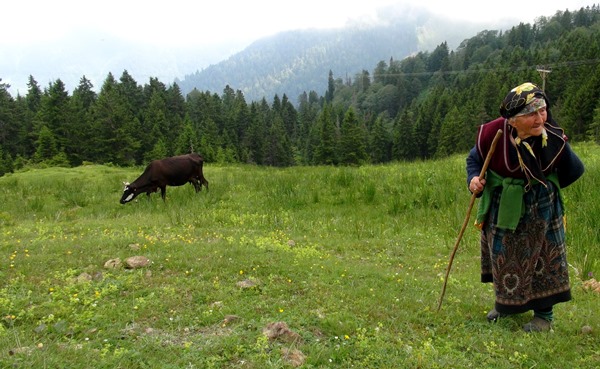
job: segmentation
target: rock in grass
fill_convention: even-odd
[[[114,258],[116,259],[111,259],[105,262],[104,264],[104,268],[107,269],[117,269],[121,267],[122,265],[121,259],[119,258]]]
[[[303,365],[305,363],[306,359],[305,355],[299,350],[297,349],[292,349],[284,347],[281,350],[283,358],[293,367],[299,367]]]
[[[249,279],[245,279],[236,283],[237,286],[242,289],[247,289],[258,288],[258,287],[260,283],[258,280]]]
[[[142,268],[148,266],[151,262],[147,257],[143,256],[134,256],[127,258],[125,261],[125,267],[129,269],[133,269]]]
[[[239,316],[233,315],[226,315],[223,320],[222,325],[223,326],[225,326],[231,323],[239,320],[240,318]]]
[[[297,333],[289,329],[288,325],[284,322],[274,322],[267,325],[263,330],[263,334],[270,340],[278,340],[289,343],[297,343],[302,341],[302,337]]]
[[[77,283],[81,283],[88,282],[92,281],[93,278],[92,277],[89,273],[84,272],[75,278],[77,279],[75,279]]]
[[[589,290],[593,292],[600,293],[600,282],[593,278],[592,278],[583,282],[583,285],[584,289]]]
[[[591,334],[593,331],[592,327],[588,325],[584,325],[581,329],[581,333],[587,335],[587,334]]]

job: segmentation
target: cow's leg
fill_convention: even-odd
[[[156,187],[150,187],[146,192],[147,198],[150,199],[151,192],[152,193],[157,192],[158,188]]]
[[[189,184],[190,183],[194,186],[196,193],[200,191],[201,191],[201,185],[196,178],[192,178],[189,180]]]
[[[204,177],[203,175],[201,178],[202,185],[203,183],[206,188],[208,192],[209,187],[209,183]]]
[[[161,196],[163,200],[164,201],[165,201],[166,195],[166,185],[160,187],[161,191]]]

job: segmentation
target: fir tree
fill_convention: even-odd
[[[276,117],[273,122],[268,132],[266,143],[266,157],[265,164],[280,167],[289,166],[293,164],[293,156],[291,146],[285,132],[282,119],[280,117]]]
[[[97,96],[93,89],[92,83],[85,76],[80,79],[78,87],[74,90],[71,98],[69,101],[69,107],[71,114],[67,121],[66,127],[67,141],[70,144],[65,148],[69,162],[73,165],[79,165],[91,155],[88,145],[82,144],[91,140],[92,122],[92,114],[91,110],[96,100]]]
[[[135,124],[136,120],[128,101],[122,98],[116,81],[110,72],[101,89],[96,103],[92,112],[93,138],[93,153],[94,157],[92,161],[103,163],[111,162],[118,165],[131,165],[136,163],[137,159],[135,153],[140,146],[140,142],[136,140],[135,133],[137,128]]]
[[[384,163],[391,160],[391,152],[392,142],[391,135],[384,123],[384,117],[380,115],[376,120],[370,135],[369,146],[369,151],[371,154],[371,161],[374,163]]]
[[[168,156],[167,146],[163,138],[160,138],[154,145],[151,151],[147,152],[144,157],[144,161],[148,163],[152,161],[153,160],[162,159]]]
[[[328,88],[325,95],[325,102],[330,104],[333,100],[335,91],[335,83],[333,75],[333,73],[330,69],[328,79]]]
[[[340,135],[338,155],[339,155],[339,163],[345,165],[359,165],[368,162],[368,155],[366,149],[367,136],[365,130],[360,126],[353,108],[350,108],[346,113],[340,129]]]
[[[45,125],[43,125],[40,130],[38,136],[37,144],[37,148],[34,157],[35,161],[37,162],[50,161],[53,157],[59,153],[55,137],[52,131]]]
[[[42,97],[40,108],[37,114],[37,120],[41,126],[38,129],[44,126],[52,132],[56,144],[57,150],[68,152],[74,151],[73,146],[80,143],[69,140],[70,127],[68,123],[72,115],[71,114],[69,103],[70,98],[63,82],[59,79],[50,84],[48,89]]]
[[[175,145],[173,154],[176,155],[184,154],[194,152],[199,149],[199,141],[195,130],[192,125],[191,119],[187,115],[183,122],[183,129],[178,137]]]
[[[406,110],[396,118],[393,129],[393,135],[392,158],[396,160],[415,160],[418,156],[418,148],[414,136],[415,132],[414,125],[414,113],[410,110]]]
[[[336,127],[330,112],[331,106],[327,103],[318,117],[318,121],[316,126],[318,134],[318,142],[316,145],[314,153],[314,164],[321,165],[333,165],[337,164],[336,148],[338,140],[337,135]]]

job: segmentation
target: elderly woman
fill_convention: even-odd
[[[553,305],[571,300],[563,218],[563,204],[560,191],[578,179],[584,172],[583,164],[571,149],[563,130],[552,118],[549,108],[549,102],[544,92],[533,83],[524,83],[510,91],[500,106],[501,117],[479,127],[475,146],[470,152],[466,160],[467,182],[470,191],[480,197],[477,224],[481,229],[481,282],[492,282],[495,290],[495,306],[487,315],[488,321],[495,321],[500,317],[533,310],[533,319],[522,327],[527,332],[547,331],[551,329],[553,318]],[[497,130],[502,129],[504,133],[497,145],[489,164],[485,179],[478,176]]]

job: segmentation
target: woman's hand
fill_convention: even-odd
[[[484,178],[480,178],[479,176],[476,176],[471,179],[471,181],[469,185],[469,189],[473,194],[477,194],[483,191],[486,181]]]

